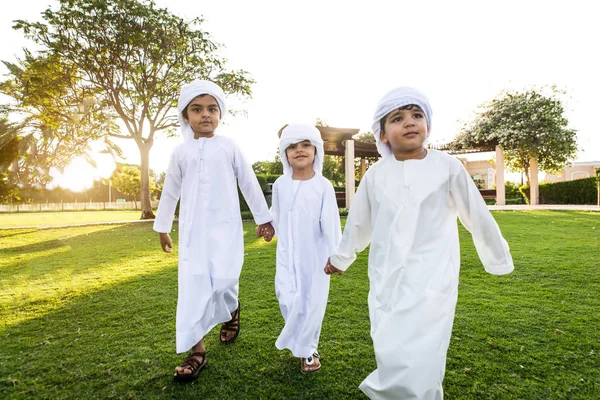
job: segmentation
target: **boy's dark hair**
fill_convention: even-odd
[[[399,110],[411,110],[415,107],[422,111],[421,107],[415,104],[411,104],[404,106],[397,109],[393,110],[385,116],[380,120],[380,131],[385,132],[384,126],[388,116],[389,115],[393,112]]]
[[[195,97],[195,98],[190,101],[182,111],[182,115],[185,119],[189,119],[187,111],[187,109],[192,102],[197,98],[199,97],[210,96],[210,95],[206,93]],[[219,107],[219,117],[222,118],[220,106]],[[218,106],[218,101],[217,104]],[[212,95],[211,97],[213,97]]]

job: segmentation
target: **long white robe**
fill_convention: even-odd
[[[361,182],[351,207],[341,242],[331,259],[332,264],[343,271],[356,259],[356,252],[363,251],[370,242],[369,265],[370,292],[368,297],[372,338],[378,368],[361,383],[360,389],[372,399],[443,399],[442,385],[445,369],[446,356],[451,334],[458,291],[460,256],[457,216],[472,235],[477,252],[487,272],[498,275],[510,273],[514,268],[508,246],[471,178],[458,160],[441,152],[429,150],[426,157],[420,160],[397,161],[393,156],[384,158],[370,168]]]
[[[273,187],[272,206],[271,210],[276,235],[278,239],[277,247],[275,289],[285,323],[284,327],[276,342],[276,347],[281,350],[288,347],[295,357],[309,358],[317,348],[329,292],[329,277],[322,272],[328,257],[338,244],[341,236],[340,220],[334,190],[330,182],[319,173],[308,181],[292,181],[290,173],[278,178]],[[298,187],[294,191],[294,182]]]
[[[257,224],[269,222],[272,218],[255,174],[235,143],[230,138],[220,136],[187,140],[174,149],[168,169],[153,230],[160,232],[170,232],[177,201],[181,197],[179,219],[179,254],[178,297],[176,321],[176,348],[179,353],[188,351],[217,324],[231,320],[231,314],[238,306],[238,284],[243,260],[244,242],[236,178]]]

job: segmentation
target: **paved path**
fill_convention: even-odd
[[[488,208],[495,211],[520,211],[543,210],[583,211],[596,211],[600,213],[600,207],[591,205],[538,205],[534,206],[526,205],[507,205],[503,206],[491,205]],[[143,223],[152,222],[155,220],[128,220],[124,221],[97,222],[78,224],[43,226],[16,226],[4,227],[0,226],[0,229],[50,229],[72,227],[98,225],[124,224],[135,223]],[[244,220],[246,223],[252,220]]]
[[[491,210],[523,211],[538,210],[547,210],[584,211],[600,211],[600,207],[592,205],[537,205],[533,206],[529,205],[507,205],[503,206],[491,205],[487,207]]]

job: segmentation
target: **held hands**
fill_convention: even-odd
[[[324,269],[324,271],[327,275],[331,275],[336,273],[339,275],[343,275],[344,273],[344,271],[338,269],[334,266],[331,263],[329,258],[328,257],[327,263]]]
[[[160,243],[161,246],[164,252],[170,253],[172,252],[172,248],[173,246],[172,241],[168,233],[159,233]]]
[[[274,229],[271,223],[267,221],[267,223],[259,225],[255,228],[256,233],[257,237],[263,237],[266,242],[270,242],[272,239],[274,235]]]

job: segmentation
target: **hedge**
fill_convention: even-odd
[[[598,177],[591,177],[589,178],[580,179],[569,181],[550,183],[545,183],[539,184],[539,204],[598,204]],[[520,188],[520,191],[526,199],[527,204],[530,204],[530,187],[525,185]]]

